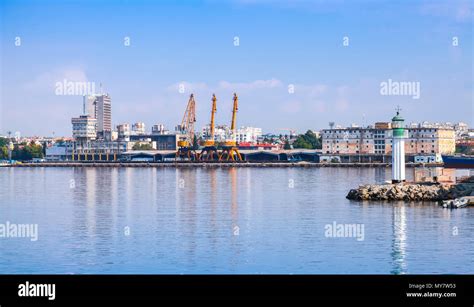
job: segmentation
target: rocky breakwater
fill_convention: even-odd
[[[365,185],[359,187],[359,188],[350,190],[346,198],[353,200],[376,200],[399,201],[438,201],[451,200],[464,197],[474,196],[474,183],[446,184],[401,183],[399,184]]]

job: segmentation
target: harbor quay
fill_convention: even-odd
[[[23,163],[4,165],[4,167],[16,167],[20,168],[31,167],[35,168],[44,167],[140,167],[179,167],[183,168],[202,167],[273,167],[277,168],[292,167],[299,167],[318,168],[333,167],[348,168],[373,167],[390,168],[390,163],[322,163],[301,161],[299,162],[291,162],[279,161],[267,162],[269,161],[251,162],[242,161],[234,162],[215,161],[207,162],[191,162],[187,161],[165,162],[121,162],[91,161],[71,162],[52,162],[30,163]],[[411,168],[422,167],[438,167],[442,165],[435,163],[422,164],[420,163],[411,163],[406,165]]]

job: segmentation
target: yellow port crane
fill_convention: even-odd
[[[193,93],[191,94],[184,114],[182,120],[181,125],[179,125],[177,130],[182,134],[178,141],[178,150],[176,153],[176,159],[180,158],[181,159],[196,160],[196,154],[194,150],[193,150],[195,135],[194,125],[196,121],[196,105]]]
[[[219,160],[223,160],[242,161],[242,158],[237,146],[236,137],[236,119],[238,108],[238,97],[236,93],[234,93],[233,100],[232,122],[231,123],[231,139],[226,141],[223,146],[223,150],[221,155],[219,156]]]
[[[217,100],[215,94],[213,94],[212,99],[211,117],[210,128],[210,134],[208,139],[204,143],[204,147],[199,156],[200,161],[201,160],[211,160],[218,159],[219,155],[217,149],[215,145],[214,136],[215,124],[216,102]]]

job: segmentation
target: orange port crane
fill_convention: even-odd
[[[223,160],[242,161],[242,158],[237,146],[236,137],[236,119],[238,108],[238,97],[236,93],[234,93],[233,100],[233,106],[231,126],[231,139],[226,141],[223,147],[222,153],[219,157],[219,160]]]
[[[196,104],[193,93],[191,94],[184,114],[182,120],[181,125],[179,125],[177,130],[182,134],[178,141],[178,150],[176,154],[176,159],[180,158],[181,159],[196,160],[196,154],[193,149],[195,136],[195,132],[194,127],[196,120]]]
[[[215,144],[214,136],[215,128],[215,122],[216,104],[217,100],[215,94],[213,94],[212,99],[211,115],[210,130],[210,134],[208,139],[204,143],[204,147],[199,156],[200,161],[201,160],[214,160],[219,158],[219,156],[216,145]]]

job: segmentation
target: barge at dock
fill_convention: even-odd
[[[445,167],[448,168],[464,168],[462,169],[470,168],[474,168],[474,156],[454,156],[442,155],[443,162]]]

